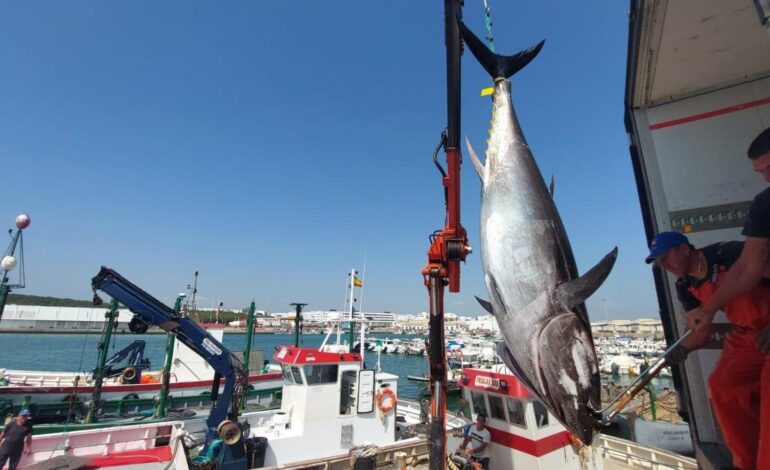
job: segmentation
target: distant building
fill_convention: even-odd
[[[305,324],[323,324],[348,318],[349,313],[333,310],[312,310],[302,312],[302,319]],[[364,319],[371,321],[370,326],[375,327],[384,327],[389,328],[394,326],[396,322],[396,315],[392,313],[380,312],[363,312]],[[270,316],[275,316],[285,320],[289,319],[293,320],[296,314],[295,312],[286,312],[284,313],[274,313]],[[360,319],[362,312],[355,312],[354,319]]]
[[[615,320],[592,322],[590,327],[595,334],[639,334],[648,336],[663,335],[662,321],[653,319],[638,319],[636,320]]]
[[[64,307],[15,305],[6,305],[0,324],[0,329],[6,330],[55,331],[90,331],[101,331],[104,325],[107,308]],[[128,332],[128,323],[134,315],[127,309],[119,309],[117,332]]]

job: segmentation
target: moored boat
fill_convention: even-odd
[[[72,402],[86,403],[91,399],[94,388],[94,378],[92,373],[28,371],[0,369],[0,401],[7,408],[15,410],[21,407],[32,407],[34,412],[34,405]],[[175,341],[173,353],[174,360],[171,364],[169,390],[174,397],[194,397],[210,392],[214,379],[214,371],[203,359],[181,342]],[[158,396],[162,387],[162,371],[145,371],[138,367],[129,366],[117,375],[104,379],[101,388],[101,399],[107,402],[126,399],[150,399]],[[250,368],[249,379],[250,389],[256,391],[278,391],[282,385],[282,376],[279,368],[272,366],[265,366],[261,351],[254,351]],[[211,329],[212,335],[220,341],[223,336],[223,329]]]

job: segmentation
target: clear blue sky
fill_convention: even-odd
[[[17,213],[28,212],[33,220],[26,234],[27,288],[19,293],[90,298],[90,279],[104,263],[169,304],[199,270],[202,305],[221,299],[227,307],[238,308],[255,298],[258,308],[285,312],[292,301],[308,302],[311,308],[341,308],[348,270],[367,261],[364,309],[410,313],[427,310],[427,295],[419,272],[427,260],[428,235],[444,225],[444,196],[430,156],[446,123],[443,1],[167,1],[46,2],[13,0],[0,3],[0,159],[5,187],[0,213],[0,225],[10,228]],[[556,177],[556,200],[582,272],[617,244],[620,258],[608,282],[588,302],[592,319],[621,318],[657,317],[652,275],[643,260],[646,250],[641,217],[623,124],[628,4],[624,1],[554,3],[491,0],[497,51],[510,54],[546,39],[541,56],[513,78],[514,104],[543,175]],[[462,268],[462,293],[447,295],[445,310],[462,314],[482,313],[472,295],[484,296],[478,241],[479,182],[466,155],[463,167],[462,217],[476,251]],[[491,81],[468,52],[463,59],[463,130],[482,151],[492,104],[478,92]],[[483,37],[482,1],[467,0],[464,20]]]

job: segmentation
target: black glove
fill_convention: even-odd
[[[689,353],[687,349],[680,344],[676,346],[666,353],[665,357],[667,364],[673,365],[680,364],[685,361]]]
[[[762,352],[766,354],[770,354],[770,325],[760,330],[756,335],[756,340],[759,348]]]

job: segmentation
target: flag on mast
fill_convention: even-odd
[[[356,276],[354,276],[354,282],[353,282],[355,287],[362,287],[362,281]]]

